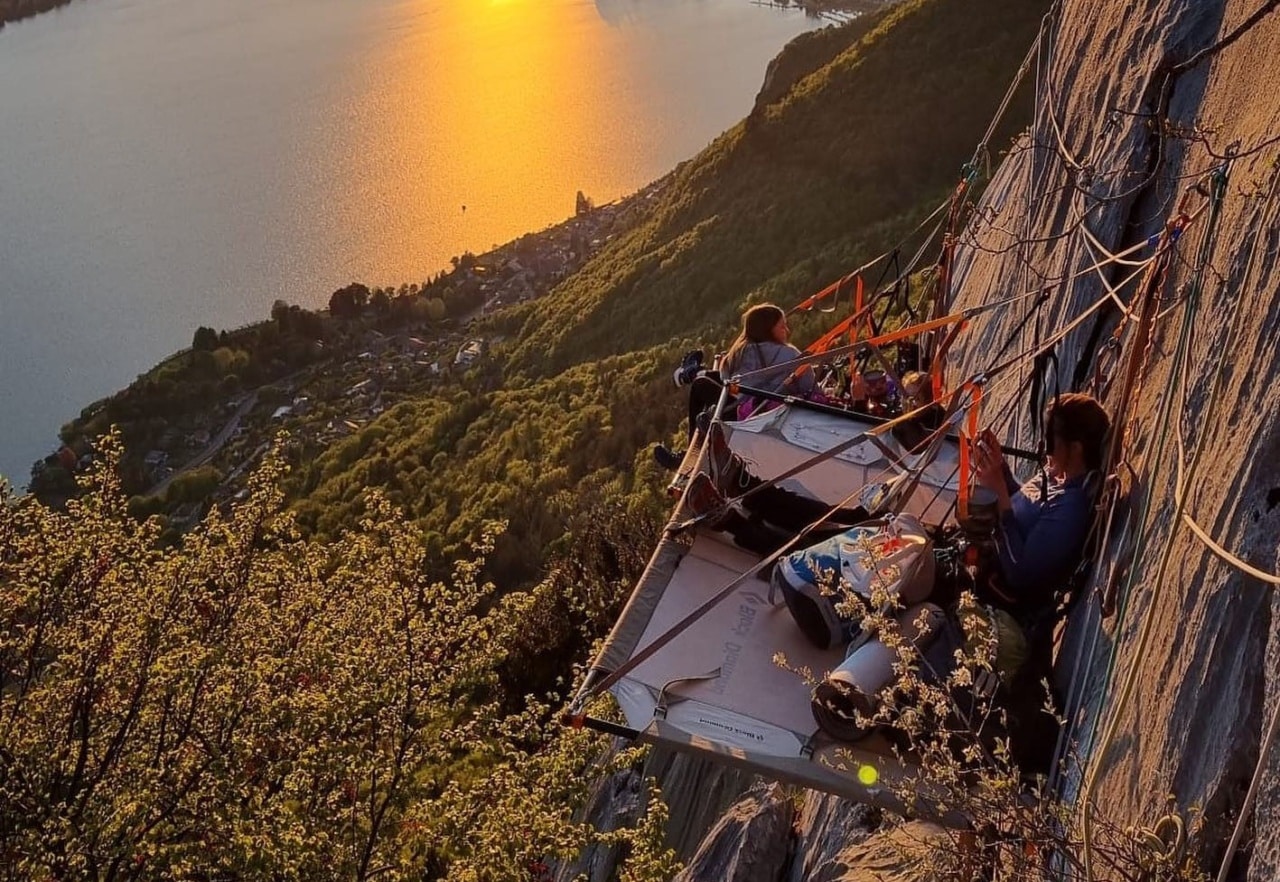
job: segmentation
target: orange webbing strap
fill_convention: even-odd
[[[894,331],[881,334],[865,342],[869,345],[884,346],[902,339],[952,324],[964,323],[965,315],[961,312],[918,324],[907,326]]]
[[[854,304],[853,315],[861,315],[864,310],[863,290],[860,284],[856,290],[854,296]],[[849,330],[849,343],[853,344],[857,342],[859,326],[859,322],[855,320],[852,324]]]
[[[968,519],[971,487],[973,479],[970,448],[977,436],[983,392],[983,385],[969,381],[964,385],[972,391],[972,397],[965,423],[961,424],[959,432],[959,483],[957,499],[957,518],[962,521]]]
[[[945,392],[945,377],[944,372],[947,353],[954,341],[967,326],[967,321],[960,321],[955,326],[943,340],[930,366],[930,380],[933,392],[933,400],[940,400]]]
[[[737,383],[777,369],[783,365],[796,365],[787,379],[800,375],[808,366],[820,361],[826,361],[828,357],[836,357],[849,354],[865,346],[883,346],[939,328],[960,323],[965,320],[965,312],[957,312],[953,315],[947,315],[915,325],[910,325],[869,339],[853,346],[841,346],[822,352],[811,352],[778,365],[747,371],[731,378]],[[840,329],[840,333],[845,333],[847,324]],[[991,370],[986,375],[991,376]]]
[[[861,274],[892,254],[894,250],[890,250],[876,257],[857,268],[847,273],[835,281],[790,309],[789,314],[797,312],[812,310],[817,303],[829,297],[838,296],[844,285],[855,279],[860,279]]]
[[[829,348],[847,332],[856,337],[856,328],[861,320],[868,319],[873,306],[878,298],[874,298],[871,304],[864,304],[863,279],[859,274],[856,278],[855,308],[853,313],[807,347],[805,353],[818,354],[825,352]]]
[[[799,304],[792,308],[789,312],[809,311],[820,301],[839,292],[844,283],[848,280],[848,276],[844,276],[839,279],[825,288],[807,298]]]

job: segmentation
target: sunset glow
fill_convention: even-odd
[[[611,82],[610,53],[629,51],[615,33],[601,26],[591,6],[529,3],[524,0],[491,0],[485,3],[420,4],[425,14],[438,16],[429,40],[410,36],[379,61],[362,110],[379,137],[351,161],[351,172],[361,183],[358,193],[376,192],[396,210],[365,231],[365,241],[386,265],[441,264],[449,255],[432,240],[443,219],[461,224],[468,247],[483,248],[571,212],[576,190],[610,199],[640,184],[624,173],[654,147],[653,136],[613,121],[618,87],[639,93],[639,86]],[[602,168],[592,155],[603,152],[621,160]],[[440,218],[440,205],[448,205],[457,217]]]
[[[579,189],[601,204],[638,189],[666,173],[748,112],[768,61],[788,39],[812,26],[801,14],[755,7],[743,0],[236,0],[191,5],[162,0],[91,0],[5,28],[0,35],[0,156],[0,260],[14,289],[0,331],[10,381],[1,404],[10,419],[0,450],[0,474],[23,477],[65,419],[189,341],[196,325],[233,327],[262,319],[278,297],[305,307],[323,306],[332,291],[357,279],[374,286],[421,282],[466,250],[480,252],[570,216]]]

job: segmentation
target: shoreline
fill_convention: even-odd
[[[7,24],[25,20],[70,4],[75,0],[0,0],[0,33]]]
[[[174,479],[214,461],[226,441],[247,434],[253,439],[249,460],[219,463],[233,481],[270,445],[261,442],[280,426],[282,401],[273,398],[258,417],[274,412],[266,424],[243,428],[238,424],[251,414],[260,392],[287,389],[293,404],[340,406],[342,414],[311,435],[323,435],[319,449],[371,422],[407,390],[449,379],[455,350],[475,333],[494,334],[492,327],[472,327],[475,320],[497,320],[507,309],[543,296],[588,261],[606,240],[637,221],[637,214],[672,181],[674,170],[628,195],[597,206],[583,196],[574,215],[479,253],[466,252],[452,259],[453,269],[439,271],[420,286],[368,290],[388,296],[387,307],[400,317],[363,308],[360,315],[342,320],[329,308],[305,309],[278,302],[293,318],[268,317],[220,332],[219,347],[257,349],[248,340],[269,326],[312,319],[331,326],[322,343],[323,353],[296,365],[288,376],[263,377],[255,385],[223,390],[203,406],[165,415],[167,439],[133,439],[125,453],[124,464],[132,470],[126,491],[146,496],[161,495]],[[93,460],[103,418],[129,433],[138,419],[126,420],[111,412],[132,396],[151,417],[160,414],[158,403],[145,404],[146,388],[171,366],[177,372],[171,382],[190,383],[192,378],[180,376],[199,353],[194,345],[177,350],[156,362],[128,385],[88,405],[67,423],[51,453],[32,462],[30,483],[25,491],[47,503],[70,497],[71,488],[54,470],[60,468],[70,476],[82,471]],[[473,294],[477,302],[465,312],[426,322],[411,306],[445,287]],[[315,386],[335,385],[346,391],[334,396],[317,393]],[[156,462],[138,472],[148,457]]]
[[[65,379],[45,379],[58,376],[51,370],[41,370],[38,382],[28,383],[13,389],[14,408],[31,416],[21,422],[22,429],[5,438],[3,472],[19,490],[28,484],[31,464],[48,453],[57,440],[58,429],[63,422],[71,419],[84,410],[86,401],[101,400],[116,395],[140,374],[149,371],[165,359],[181,353],[188,344],[197,320],[191,318],[189,326],[181,326],[171,332],[168,328],[168,315],[177,314],[179,309],[189,310],[193,316],[205,315],[207,311],[196,295],[187,293],[194,286],[185,284],[175,286],[179,293],[165,301],[166,310],[155,310],[157,324],[164,323],[164,333],[152,334],[145,342],[148,347],[156,345],[156,352],[137,359],[135,367],[130,355],[130,347],[103,345],[85,332],[82,337],[95,340],[94,345],[107,352],[102,360],[107,370],[97,371],[94,364],[76,354],[76,358],[68,359],[66,366],[54,365],[64,371]],[[55,13],[65,6],[70,7],[66,15],[59,17],[52,16],[30,28],[30,36],[41,38],[34,41],[28,39],[28,30],[20,27],[13,33],[14,46],[20,49],[30,45],[54,45],[45,41],[65,32],[73,35],[76,40],[86,39],[99,30],[96,16],[104,15],[101,10],[93,11],[84,6],[77,10],[70,0],[0,0],[0,10],[6,18],[14,20],[32,18],[44,11]],[[240,260],[233,254],[230,259],[216,257],[216,267],[234,261],[257,269],[237,269],[224,273],[227,279],[238,282],[242,276],[249,280],[239,288],[235,289],[221,282],[221,276],[210,276],[219,281],[218,285],[209,287],[211,292],[220,297],[223,289],[248,291],[257,283],[255,276],[280,278],[290,287],[281,289],[289,299],[300,299],[309,306],[319,306],[323,303],[318,294],[314,300],[309,296],[303,297],[303,292],[314,293],[314,286],[309,283],[308,274],[298,274],[295,281],[293,265],[302,265],[299,257],[270,262],[266,259],[284,250],[260,248],[249,254],[250,260]],[[153,266],[159,261],[143,260],[123,261],[110,261],[108,278],[104,278],[102,286],[120,306],[111,315],[116,316],[125,315],[130,299],[123,292],[131,291],[130,284],[135,284],[139,292],[157,290],[177,273],[177,269],[160,272],[144,272],[132,270],[133,266]],[[813,21],[803,22],[794,6],[790,13],[764,13],[760,10],[752,10],[745,0],[740,0],[741,4],[729,20],[770,21],[777,19],[785,24],[766,27],[765,32],[774,33],[780,28],[783,34],[815,25]],[[69,268],[47,284],[41,284],[41,290],[48,289],[51,294],[61,297],[64,292],[71,292],[66,299],[71,300],[76,288],[70,284],[64,284],[63,275],[70,282],[77,281],[84,273],[74,255],[66,259],[61,259],[64,247],[50,248],[50,253],[58,256],[56,266]],[[215,265],[211,260],[204,260],[205,246],[187,248],[187,237],[165,237],[166,242],[185,246],[175,252],[179,258],[196,265]],[[408,273],[394,272],[387,274],[376,272],[350,278],[364,278],[370,285],[388,278],[396,278],[398,288],[400,281],[415,282],[415,273],[411,264]],[[651,172],[637,177],[649,180],[658,175],[651,173],[665,174],[676,164],[701,148],[701,142],[670,161],[655,163]],[[743,84],[743,101],[745,107],[760,85],[760,65],[752,64]],[[234,326],[256,321],[265,314],[270,300],[269,295],[259,309],[248,308],[251,314],[243,317],[237,311],[236,320],[226,321],[225,327],[234,331]],[[128,206],[136,217],[149,217],[144,213],[157,199],[149,196],[144,200],[135,200]],[[132,192],[154,192],[155,198],[169,192],[156,184],[154,189],[150,183],[144,188],[125,188]],[[211,189],[208,193],[199,192],[209,204],[220,210],[224,203],[216,198],[217,192]],[[322,220],[310,225],[298,225],[298,229],[319,231],[327,228],[331,221]],[[509,237],[495,235],[477,237],[475,244],[483,246]],[[296,250],[307,255],[307,260],[314,251],[310,240],[305,240]],[[140,257],[152,258],[156,252],[156,248],[134,249]],[[68,309],[74,320],[80,323],[88,311]],[[536,232],[541,223],[518,224],[524,231]],[[57,237],[46,235],[52,244],[71,240],[66,236]],[[105,373],[115,380],[102,386],[96,385]],[[96,17],[81,23],[80,14],[86,10]],[[40,393],[50,386],[55,394],[43,399]],[[428,218],[430,226],[444,228],[447,221],[437,222]],[[26,52],[25,57],[36,59],[42,58],[40,52]],[[572,203],[566,205],[558,220],[569,214]],[[405,251],[408,264],[415,263],[412,252]],[[38,311],[33,308],[32,315],[42,318],[47,310]],[[13,52],[14,57],[20,62],[24,56],[24,52]],[[482,215],[474,210],[470,212],[473,222]],[[448,235],[435,236],[448,246]],[[78,228],[68,222],[64,228],[76,232]],[[24,364],[36,364],[34,357],[24,360]],[[259,187],[253,190],[254,195],[264,192],[265,188]],[[447,269],[447,265],[438,267],[434,261],[430,265],[435,269]],[[401,255],[397,252],[390,255],[390,259],[398,260]],[[268,217],[267,210],[262,209],[257,216]],[[69,143],[65,138],[50,143],[62,144]],[[349,281],[345,275],[334,285]],[[62,230],[63,226],[56,227],[50,224],[49,230]],[[61,58],[54,62],[55,67],[63,63]],[[207,324],[211,318],[206,317],[199,320]],[[708,133],[707,139],[720,133]],[[393,235],[399,236],[399,224]],[[38,104],[32,104],[33,110],[38,111]],[[459,231],[469,228],[459,224]],[[92,229],[86,220],[85,229]],[[251,203],[250,207],[256,209],[257,203]],[[614,194],[605,192],[606,199]],[[12,82],[22,82],[16,76]],[[168,179],[161,176],[160,184]],[[108,19],[115,13],[109,10]],[[121,247],[120,253],[129,253]],[[319,212],[318,216],[332,213]],[[146,236],[135,236],[140,240]],[[26,69],[14,68],[20,72]],[[571,197],[574,190],[568,190]],[[55,180],[54,187],[60,186]],[[185,167],[178,164],[174,168]],[[737,122],[736,113],[733,124]],[[193,175],[193,180],[200,177]],[[56,194],[57,190],[49,189]],[[434,275],[430,272],[423,275]]]

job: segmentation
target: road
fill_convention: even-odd
[[[214,436],[200,453],[166,478],[159,482],[148,491],[148,495],[155,496],[164,494],[173,480],[184,473],[207,463],[213,458],[235,431],[243,418],[257,403],[258,392],[256,390],[247,396],[221,430]]]

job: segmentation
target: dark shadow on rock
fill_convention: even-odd
[[[747,796],[730,809],[705,839],[693,858],[676,878],[676,882],[770,882],[780,878],[786,863],[792,839],[792,823],[795,812],[794,802],[780,784],[754,786]]]

